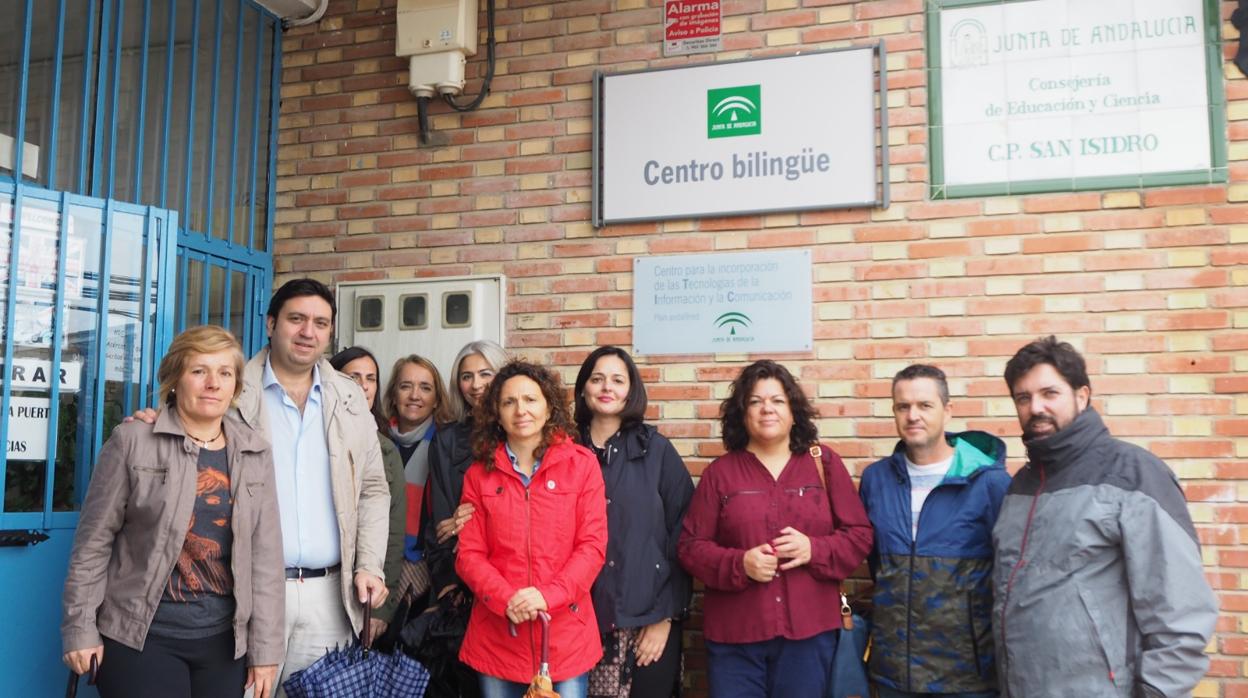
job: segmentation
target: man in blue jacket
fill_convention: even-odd
[[[875,583],[870,673],[881,698],[908,698],[919,696],[990,698],[996,695],[993,643],[990,622],[992,605],[991,576],[993,559],[992,532],[1010,477],[1004,468],[1005,444],[986,432],[946,433],[952,414],[946,375],[935,366],[915,364],[895,375],[892,386],[894,420],[900,439],[892,455],[869,466],[862,475],[860,493],[876,535],[870,562]]]

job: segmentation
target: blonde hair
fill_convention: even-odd
[[[466,344],[456,356],[452,364],[452,370],[447,380],[450,411],[456,421],[465,421],[472,412],[471,408],[461,392],[459,384],[459,374],[461,370],[463,361],[470,356],[479,354],[496,373],[508,362],[507,352],[498,344],[490,340],[478,340]]]
[[[231,352],[235,370],[235,383],[232,401],[237,399],[243,388],[243,373],[245,361],[240,344],[233,334],[221,327],[212,325],[206,325],[188,328],[174,338],[161,361],[157,374],[160,400],[167,405],[174,405],[174,388],[183,376],[191,356]]]
[[[416,354],[412,354],[397,360],[391,371],[382,400],[386,418],[390,420],[397,419],[397,412],[395,397],[395,393],[399,384],[399,377],[404,366],[411,364],[417,365],[427,370],[431,375],[434,389],[436,404],[431,416],[435,424],[442,425],[454,421],[454,417],[450,410],[450,406],[446,390],[443,384],[440,373],[434,364],[428,359]]]

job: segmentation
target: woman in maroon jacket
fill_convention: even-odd
[[[525,361],[513,361],[501,369],[477,406],[473,429],[474,463],[465,476],[462,502],[472,504],[475,511],[460,533],[455,570],[476,596],[460,658],[480,673],[484,698],[520,697],[539,666],[540,631],[534,622],[542,610],[550,614],[550,670],[557,691],[565,698],[584,698],[588,672],[603,655],[590,590],[605,560],[607,526],[604,481],[595,455],[569,440],[573,429],[563,387],[553,372]]]
[[[679,547],[679,559],[686,569],[705,584],[704,627],[712,698],[800,696],[823,696],[829,679],[840,620],[838,597],[839,583],[859,566],[871,549],[873,530],[841,459],[825,445],[819,448],[822,464],[811,454],[817,444],[814,409],[786,368],[765,359],[746,367],[734,382],[729,396],[721,405],[722,440],[728,452],[711,463],[703,473],[685,517]]]

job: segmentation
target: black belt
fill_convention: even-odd
[[[289,567],[285,569],[285,577],[287,580],[296,579],[303,579],[324,577],[330,574],[338,572],[341,567],[340,563],[332,566],[324,568],[313,568]]]

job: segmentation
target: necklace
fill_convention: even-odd
[[[215,442],[223,436],[223,427],[222,425],[216,435],[209,439],[201,439],[192,434],[188,431],[185,432],[189,438],[201,448],[207,447],[207,445]]]

